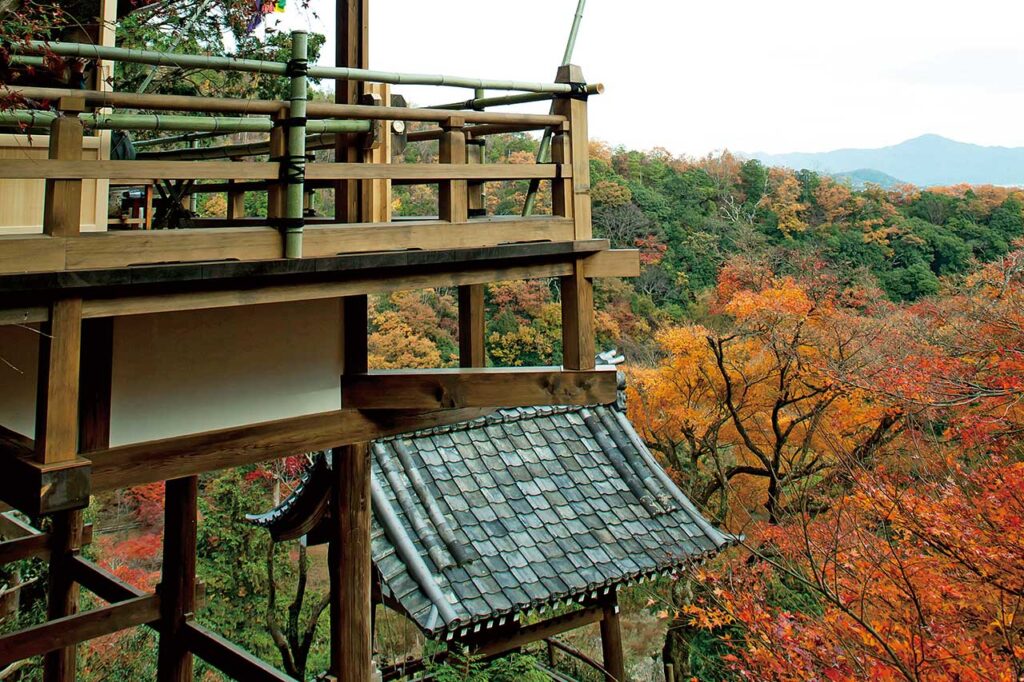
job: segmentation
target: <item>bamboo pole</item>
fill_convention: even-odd
[[[133,140],[133,144],[135,148],[143,148],[153,146],[168,144],[186,143],[194,140],[221,137],[234,134],[226,131],[212,131],[214,132],[194,133],[187,133],[180,135],[168,136],[142,140]]]
[[[565,66],[570,64],[587,0],[579,0],[561,65]],[[532,215],[540,184],[539,180],[531,180],[522,213],[523,217]],[[536,159],[537,163],[543,163],[549,154],[552,134],[551,129],[546,129],[543,134],[537,153]],[[552,105],[551,113],[554,113],[554,105]]]
[[[292,32],[292,51],[288,69],[291,73],[290,102],[288,129],[288,156],[286,161],[285,238],[285,258],[302,258],[302,248],[304,204],[305,149],[306,129],[308,34],[300,31]]]
[[[434,109],[456,110],[467,109],[478,110],[498,106],[505,106],[545,101],[550,101],[555,95],[551,93],[525,93],[522,94],[492,97],[477,97],[473,99],[428,107]],[[587,84],[584,91],[589,95],[599,95],[604,93],[604,84]]]
[[[154,130],[214,132],[229,134],[244,132],[271,132],[274,123],[269,118],[180,116],[149,114],[92,114],[79,117],[85,126],[95,129],[130,130]],[[369,121],[347,120],[315,120],[307,123],[304,129],[317,133],[352,133],[367,132],[371,129]],[[13,124],[43,127],[48,125],[59,116],[53,112],[27,111],[16,111],[0,112],[0,124]],[[199,139],[194,136],[186,141]]]
[[[32,87],[13,85],[0,89],[0,94],[15,94],[38,100],[56,100],[62,97],[82,98],[88,106],[175,111],[194,111],[206,113],[227,113],[273,115],[288,103],[270,100],[249,100],[191,96],[139,94],[131,93]],[[366,105],[344,104],[315,101],[307,104],[307,115],[314,118],[418,121],[442,123],[452,116],[451,110],[402,107],[377,107]],[[565,120],[562,116],[511,112],[466,111],[460,114],[468,124],[496,124],[534,126],[538,127],[561,124]]]
[[[193,55],[73,43],[30,41],[25,45],[12,45],[12,50],[20,53],[39,54],[53,53],[62,56],[97,59],[180,68],[193,68],[248,72],[282,76],[287,76],[287,65],[281,62],[200,55]],[[308,72],[309,77],[405,85],[430,85],[479,89],[557,93],[571,93],[571,88],[566,84],[484,79],[440,74],[416,74],[381,71],[348,67],[311,67]]]

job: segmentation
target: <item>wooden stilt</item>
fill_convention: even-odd
[[[333,458],[334,484],[330,501],[334,526],[329,551],[331,590],[331,671],[339,682],[364,682],[370,679],[372,647],[370,529],[370,461],[367,443],[335,448]]]
[[[165,521],[162,576],[160,585],[161,607],[160,642],[158,660],[158,682],[190,682],[193,678],[193,658],[188,646],[186,625],[192,617],[195,607],[198,476],[166,481]]]
[[[613,595],[612,600],[604,604],[600,627],[605,678],[607,682],[625,682],[624,659],[617,601]]]
[[[460,367],[486,367],[485,330],[485,295],[484,284],[460,286],[458,290]],[[467,218],[486,216],[484,201],[484,186],[482,182],[469,182],[467,190]],[[467,164],[483,164],[485,141],[481,140],[463,140],[462,144],[465,148]],[[446,145],[447,134],[441,139],[442,163],[445,156],[450,158],[453,152],[450,144]],[[451,221],[455,216],[449,216]]]
[[[336,66],[368,68],[368,12],[369,0],[336,0]],[[339,222],[360,222],[361,198],[360,180],[342,180],[336,184],[335,215]],[[358,134],[339,134],[336,139],[335,160],[339,162],[360,162],[363,156]],[[335,80],[335,102],[341,104],[357,104],[363,92],[363,83],[346,80]]]

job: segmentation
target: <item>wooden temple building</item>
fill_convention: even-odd
[[[601,92],[576,66],[562,66],[551,84],[446,77],[443,82],[475,91],[468,101],[440,107],[393,106],[389,86],[440,83],[436,77],[368,71],[368,0],[337,0],[336,67],[308,66],[303,33],[294,34],[289,63],[224,59],[216,67],[289,79],[291,97],[283,101],[112,93],[105,78],[115,60],[163,66],[202,57],[118,50],[113,44],[116,1],[102,0],[94,42],[20,46],[27,59],[49,50],[89,61],[94,79],[75,89],[42,87],[24,79],[3,89],[36,110],[0,112],[0,304],[0,501],[36,521],[0,541],[0,563],[39,556],[48,562],[47,622],[0,636],[0,666],[42,655],[46,682],[74,680],[77,644],[128,628],[149,626],[159,634],[159,681],[191,680],[195,655],[239,681],[291,679],[194,621],[198,476],[207,472],[329,449],[332,457],[309,473],[308,488],[266,522],[279,535],[309,534],[329,546],[331,679],[354,682],[370,679],[373,600],[401,608],[426,632],[486,647],[485,632],[516,638],[515,614],[559,601],[583,602],[582,610],[551,626],[601,621],[610,652],[615,650],[614,586],[667,570],[720,549],[727,540],[707,525],[657,467],[618,409],[616,371],[595,363],[593,280],[639,274],[639,255],[592,238],[587,123],[588,96]],[[441,286],[458,289],[460,368],[376,370],[368,366],[368,295]],[[91,533],[82,516],[96,493],[166,480],[162,579],[154,594],[127,585],[80,554]],[[561,282],[563,366],[504,369],[485,367],[484,286],[489,282],[544,278]],[[228,196],[228,218],[175,230],[107,220],[108,184],[149,186],[181,201],[198,180]],[[261,157],[248,150],[173,150],[131,160],[111,160],[110,131],[168,127],[181,131],[242,130],[267,132]],[[484,183],[510,180],[550,182],[551,214],[507,217],[486,215]],[[536,164],[483,164],[478,150],[489,134],[534,130],[550,136],[550,158]],[[397,221],[391,217],[390,187],[396,183],[438,186],[439,216]],[[425,124],[408,139],[437,140],[439,164],[391,163],[390,145],[407,122]],[[334,187],[336,215],[308,220],[304,203],[310,187]],[[335,81],[336,102],[306,102],[309,77]],[[246,191],[267,193],[267,215],[246,216],[241,208]],[[503,111],[503,104],[550,100],[549,115]],[[487,529],[498,520],[537,540],[534,546]],[[307,152],[328,137],[335,159],[315,163]],[[93,593],[107,605],[79,612],[79,591]],[[609,679],[622,678],[621,656],[609,666]],[[313,498],[317,511],[295,517]]]

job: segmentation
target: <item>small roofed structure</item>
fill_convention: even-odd
[[[488,631],[506,637],[521,613],[545,610],[568,602],[614,608],[616,587],[679,570],[711,557],[734,541],[711,525],[663,471],[626,417],[622,391],[614,404],[581,407],[535,407],[500,410],[480,419],[382,439],[372,443],[372,558],[377,582],[376,599],[406,615],[431,639],[485,642]],[[326,539],[321,527],[330,515],[331,458],[329,453],[317,459],[293,494],[272,511],[249,519],[269,530],[276,541],[306,536],[311,545]]]

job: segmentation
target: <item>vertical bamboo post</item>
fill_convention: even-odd
[[[300,30],[291,33],[292,43],[291,59],[288,63],[288,72],[291,77],[288,128],[288,152],[287,161],[283,163],[286,188],[286,200],[284,224],[286,258],[301,258],[304,221],[304,187],[307,94],[308,34]]]
[[[617,600],[614,594],[609,601],[603,605],[602,619],[600,625],[603,659],[606,682],[625,682],[624,658]]]
[[[185,477],[165,482],[165,520],[162,576],[159,588],[161,599],[161,619],[157,676],[158,682],[191,682],[193,678],[193,658],[185,638],[184,626],[193,615],[195,608],[198,476]]]
[[[74,460],[78,452],[79,422],[79,386],[81,359],[82,299],[61,299],[51,303],[49,319],[43,326],[40,341],[35,442],[36,460],[48,464]],[[48,618],[57,619],[77,612],[78,590],[70,569],[70,558],[81,549],[83,515],[79,509],[55,514],[52,520],[53,539],[49,563]],[[75,236],[80,232],[82,200],[82,180],[47,180],[45,188],[43,230],[45,234],[57,237]],[[80,160],[82,156],[83,125],[76,115],[84,110],[84,101],[62,97],[58,106],[67,115],[56,118],[51,127],[49,158],[60,160]],[[49,682],[70,682],[76,678],[76,647],[72,646],[51,652],[44,657],[44,681]]]
[[[329,554],[331,585],[331,668],[338,682],[364,682],[370,679],[372,663],[370,520],[370,458],[367,443],[361,443],[334,449],[333,460],[334,479],[330,501],[334,525]]]
[[[554,211],[559,215],[572,216],[574,223],[574,238],[579,241],[592,238],[589,162],[589,147],[586,102],[586,94],[574,94],[556,99],[554,108],[556,113],[566,116],[568,120],[568,137],[562,130],[555,140],[553,158],[572,165],[573,176],[570,182],[555,180],[553,188]],[[563,367],[570,370],[592,369],[595,365],[593,282],[586,276],[583,259],[576,259],[573,274],[561,278],[563,349]],[[557,82],[583,86],[583,74],[578,66],[567,65],[559,68]]]

